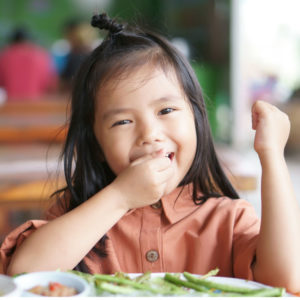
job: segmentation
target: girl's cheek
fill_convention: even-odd
[[[112,143],[107,149],[107,153],[106,158],[107,156],[107,162],[112,170],[117,175],[125,169],[129,164],[129,154],[126,145],[123,144],[119,142],[120,143]]]

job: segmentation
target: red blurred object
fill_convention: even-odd
[[[26,42],[14,43],[6,47],[0,54],[0,86],[6,90],[8,100],[37,100],[46,94],[50,91],[55,89],[57,82],[57,75],[50,54],[43,48],[28,41],[24,41]]]

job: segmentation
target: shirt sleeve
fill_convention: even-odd
[[[260,221],[256,214],[254,209],[252,205],[246,201],[242,200],[239,204],[236,210],[234,229],[233,246],[233,272],[235,277],[240,278],[244,278],[249,280],[253,280],[252,266],[255,261],[255,257],[258,237],[260,228]]]
[[[26,222],[19,226],[7,235],[4,240],[1,246],[0,250],[0,254],[1,262],[3,270],[2,271],[6,275],[8,266],[15,251],[23,242],[30,235],[36,230],[50,221],[63,214],[66,212],[67,203],[64,200],[67,198],[64,196],[57,200],[50,208],[46,213],[46,220],[30,220]]]
[[[9,234],[7,235],[2,244],[0,249],[1,261],[3,269],[3,271],[6,275],[7,269],[10,262],[12,256],[17,247],[19,247],[26,238],[33,232],[40,227],[47,223],[47,221],[39,220],[29,220],[15,229]]]

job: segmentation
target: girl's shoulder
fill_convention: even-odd
[[[234,199],[226,196],[222,196],[220,197],[213,197],[208,199],[207,202],[209,202],[211,206],[212,205],[224,207],[236,207],[236,208],[240,207],[244,207],[249,208],[253,207],[251,203],[248,201],[242,198]]]
[[[223,197],[209,198],[203,205],[206,209],[212,212],[212,211],[219,214],[229,216],[229,215],[233,216],[237,216],[246,215],[250,217],[257,218],[257,215],[255,209],[252,204],[248,201],[244,199],[234,199],[224,196]]]

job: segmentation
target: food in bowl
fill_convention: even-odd
[[[65,292],[66,288],[63,288],[63,292],[61,290],[58,285],[62,285],[68,288],[74,289],[77,292],[69,296],[76,297],[87,297],[92,295],[93,290],[89,283],[85,280],[77,275],[66,272],[56,271],[42,271],[40,272],[34,272],[21,275],[17,276],[14,280],[19,287],[22,291],[22,296],[32,297],[36,296],[49,296],[41,294],[48,288],[56,289],[60,291],[61,293]],[[41,293],[35,293],[39,289]],[[39,286],[43,287],[43,289],[37,288]],[[54,296],[67,296],[66,295],[59,295]]]
[[[28,290],[28,292],[43,296],[58,297],[63,296],[61,297],[73,296],[77,294],[78,294],[78,292],[75,288],[67,286],[57,282],[50,282],[47,286],[37,285]]]

